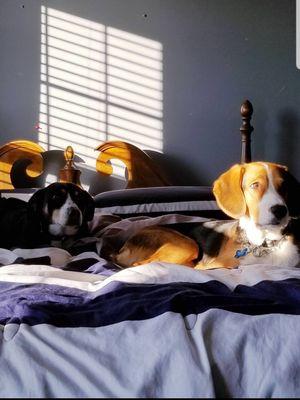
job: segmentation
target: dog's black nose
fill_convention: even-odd
[[[68,218],[67,224],[70,225],[78,225],[80,220],[80,211],[78,209],[74,208],[70,208]]]
[[[286,206],[282,205],[276,205],[271,207],[271,211],[278,220],[280,220],[284,218],[287,214],[288,211]]]

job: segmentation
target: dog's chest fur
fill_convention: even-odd
[[[281,237],[276,240],[265,240],[259,245],[250,242],[244,232],[240,227],[238,221],[209,221],[197,227],[191,231],[191,235],[201,248],[203,252],[203,256],[199,264],[202,268],[209,267],[211,262],[223,264],[226,268],[231,268],[235,266],[244,265],[260,264],[287,267],[292,267],[298,264],[299,260],[299,244],[295,239],[298,235],[294,235],[292,230],[287,230]]]
[[[299,260],[299,252],[297,246],[293,243],[292,238],[287,236],[288,237],[284,237],[276,243],[269,247],[259,246],[255,246],[253,250],[250,247],[250,252],[243,257],[240,257],[239,262],[240,265],[262,264],[266,264],[274,266],[289,267],[293,267],[298,264]],[[258,248],[256,252],[256,248]]]

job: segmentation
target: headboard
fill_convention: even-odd
[[[76,166],[76,161],[85,161],[75,156],[73,146],[69,146],[64,150],[53,150],[47,151],[41,146],[33,141],[25,140],[16,140],[5,144],[0,147],[0,190],[10,190],[22,188],[32,188],[43,187],[45,184],[45,178],[48,173],[46,159],[50,153],[55,153],[57,164],[55,172],[59,181],[72,182],[80,185],[80,171]],[[111,160],[116,159],[120,160],[126,165],[127,184],[126,188],[135,188],[161,186],[170,186],[171,182],[167,179],[151,157],[145,152],[132,144],[121,141],[108,141],[97,146],[95,150],[100,152],[95,161],[95,168],[98,174],[103,175],[111,175],[113,171]],[[242,124],[240,128],[241,136],[241,163],[251,162],[251,134],[253,130],[251,123],[253,109],[251,101],[247,100],[242,103],[240,111],[242,119]]]

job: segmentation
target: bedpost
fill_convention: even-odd
[[[242,126],[240,127],[240,131],[242,135],[242,140],[241,161],[242,163],[246,163],[251,162],[251,134],[254,128],[252,127],[250,122],[253,112],[253,107],[250,101],[249,100],[245,100],[242,104],[241,106]]]

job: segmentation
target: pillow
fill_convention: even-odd
[[[26,201],[28,201],[35,191],[36,191],[40,188],[23,188],[21,189],[4,189],[0,190],[0,197],[4,198],[8,198],[12,197],[20,199]]]
[[[94,196],[96,211],[102,213],[119,215],[124,218],[143,215],[150,216],[158,216],[164,214],[174,214],[195,215],[207,218],[220,219],[229,219],[229,217],[222,212],[217,205],[211,187],[203,186],[169,186],[165,187],[154,187],[127,189],[113,190],[101,193]]]

